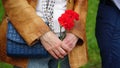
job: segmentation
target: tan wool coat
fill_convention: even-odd
[[[9,19],[12,23],[16,29],[20,34],[29,46],[33,46],[31,45],[41,36],[50,30],[49,28],[39,16],[38,17],[35,10],[36,8],[37,0],[2,0],[4,8],[5,8],[5,15],[3,19],[2,24],[0,26],[0,63],[1,61],[4,62],[9,63],[13,65],[19,66],[23,68],[27,68],[26,67],[28,63],[28,58],[23,58],[11,57],[7,56],[6,51],[6,41],[7,23],[7,19]],[[73,29],[68,32],[70,32],[74,34],[80,38],[80,39],[76,45],[76,47],[68,54],[69,58],[70,67],[73,68],[77,68],[87,63],[88,59],[87,49],[86,42],[86,34],[85,30],[87,10],[87,0],[68,0],[67,3],[67,9],[69,9],[73,10],[79,14],[80,16],[80,17],[79,21],[76,21]]]

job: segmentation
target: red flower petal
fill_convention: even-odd
[[[58,20],[61,26],[65,28],[67,30],[69,30],[73,28],[74,26],[74,20],[79,20],[79,15],[75,12],[72,10],[66,10],[64,14],[60,15],[62,16],[58,18]]]

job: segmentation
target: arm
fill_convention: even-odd
[[[85,38],[86,40],[85,35],[85,30],[86,32],[85,27],[86,23],[85,25],[86,20],[87,8],[87,0],[74,0],[74,4],[75,2],[73,10],[79,14],[80,16],[80,17],[79,21],[75,21],[75,25],[72,30],[69,31],[66,35],[65,39],[63,41],[62,48],[68,52],[68,53],[75,47],[76,43],[80,45],[83,45]]]
[[[2,0],[3,4],[4,7],[7,14],[9,18],[9,19],[12,23],[16,29],[24,39],[29,45],[33,44],[38,38],[47,32],[50,31],[49,27],[45,24],[41,18],[37,16],[37,15],[34,8],[30,5],[28,4],[27,0]]]
[[[88,8],[87,4],[87,0],[74,0],[74,4],[75,2],[74,7],[74,11],[78,13],[80,16],[78,17],[80,17],[79,21],[75,21],[75,26],[74,27],[70,32],[75,35],[79,38],[78,43],[79,44],[80,44],[84,43],[85,37],[86,28],[85,30],[86,26],[85,28],[86,24],[86,20],[87,12],[87,6]]]

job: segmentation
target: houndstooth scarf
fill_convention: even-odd
[[[53,9],[55,4],[55,0],[43,0],[42,3],[42,9],[44,17],[46,22],[48,22],[48,24],[52,31],[54,31],[53,26],[54,28],[53,24],[54,25],[52,18],[53,18]]]

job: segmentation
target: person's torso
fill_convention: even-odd
[[[37,3],[36,11],[37,15],[41,17],[45,22],[48,22],[51,24],[52,24],[52,28],[55,33],[58,34],[59,34],[60,30],[60,26],[58,20],[58,19],[61,15],[62,14],[65,12],[66,8],[66,4],[67,4],[66,0],[53,0],[56,2],[50,5],[52,5],[52,7],[51,6],[49,10],[49,8],[45,10],[51,11],[54,13],[49,15],[52,17],[52,22],[47,21],[49,20],[46,20],[46,15],[43,13],[45,13],[44,8],[49,6],[45,6],[45,4],[48,2],[45,2],[45,0],[38,0],[38,5]],[[61,30],[64,31],[64,29]],[[52,8],[52,10],[50,9]],[[49,17],[48,15],[47,17]],[[46,0],[47,1],[49,0]],[[53,4],[54,4],[54,5],[53,6]],[[49,13],[49,12],[48,11],[48,13]]]

